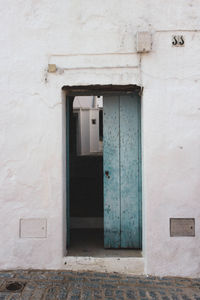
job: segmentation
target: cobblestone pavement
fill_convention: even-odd
[[[157,277],[133,276],[128,276],[116,274],[110,274],[90,272],[51,271],[16,271],[0,272],[0,300],[15,300],[19,299],[28,300],[28,299],[35,300],[45,299],[46,300],[59,299],[76,300],[81,299],[85,300],[96,299],[114,300],[135,299],[142,300],[146,299],[173,300],[188,300],[186,299],[200,300],[200,279],[192,279],[172,277],[159,278]],[[15,292],[6,290],[6,285],[17,282],[25,285],[22,291]]]

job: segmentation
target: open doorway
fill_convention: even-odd
[[[93,255],[94,252],[104,248],[103,240],[104,236],[103,231],[103,96],[77,96],[73,98],[70,133],[71,137],[70,158],[70,238],[69,255]]]
[[[101,94],[95,91],[91,97],[91,91],[82,94],[74,92],[67,97],[67,173],[68,208],[67,212],[68,256],[119,256],[123,257],[132,256],[140,256],[141,244],[142,223],[141,216],[141,155],[140,122],[140,97],[138,92],[135,88],[125,91],[105,92]]]

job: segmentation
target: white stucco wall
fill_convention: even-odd
[[[0,121],[0,197],[1,201],[0,268],[63,268],[65,221],[64,215],[65,205],[64,197],[65,191],[63,176],[64,171],[63,154],[64,94],[60,89],[65,85],[116,84],[137,84],[144,87],[142,98],[143,187],[144,253],[146,274],[200,276],[200,201],[200,93],[200,28],[199,24],[200,12],[200,0],[164,0],[84,0],[55,1],[51,0],[0,0],[1,43],[0,54],[0,88],[1,92]],[[19,238],[19,218],[47,218],[47,238]],[[196,237],[169,238],[169,217],[194,217],[196,221]],[[136,52],[136,31],[152,31],[153,47],[152,52],[139,56]],[[185,48],[171,48],[171,36],[176,33],[185,35]],[[55,63],[59,68],[56,74],[46,73],[48,63]]]

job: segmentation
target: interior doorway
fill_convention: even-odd
[[[80,94],[77,90],[67,97],[67,179],[68,208],[67,213],[68,240],[67,244],[68,255],[75,256],[140,256],[140,253],[134,250],[141,250],[141,235],[142,231],[141,220],[141,161],[140,116],[140,97],[138,91],[134,90],[107,92],[92,91]]]
[[[103,156],[103,121],[102,117],[103,111],[103,96],[75,96],[73,100],[72,109],[70,129],[71,140],[70,155],[70,233],[69,254],[71,255],[75,254],[79,255],[84,254],[92,255],[92,253],[104,248],[103,241]]]

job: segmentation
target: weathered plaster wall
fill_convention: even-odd
[[[62,85],[107,84],[138,84],[144,87],[142,102],[143,166],[144,250],[145,260],[145,270],[146,274],[200,276],[199,250],[200,246],[200,203],[198,197],[200,193],[200,103],[199,97],[200,55],[199,47],[200,43],[200,0],[183,0],[133,0],[84,0],[55,1],[51,0],[10,0],[0,2],[1,43],[0,54],[0,87],[1,91],[0,122],[0,187],[1,210],[0,261],[0,268],[62,268],[64,251],[64,202],[65,188],[63,182],[64,117],[62,100],[65,96],[61,91]],[[196,217],[196,236],[192,238],[169,238],[169,217]],[[47,238],[19,238],[19,218],[47,218]],[[153,49],[151,53],[140,56],[136,54],[135,33],[141,30],[150,30],[153,35]],[[177,31],[185,36],[185,48],[171,48],[171,36]],[[46,73],[48,63],[56,63],[60,70],[55,74]]]

